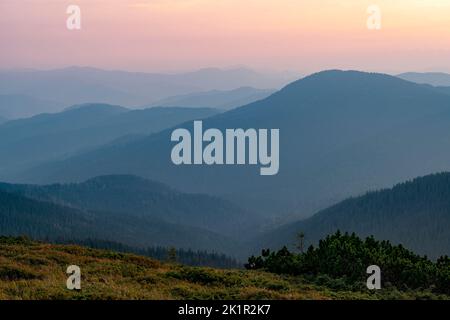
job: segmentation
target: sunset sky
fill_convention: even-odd
[[[75,65],[139,71],[166,71],[170,72],[190,70],[206,67],[222,67],[245,66],[257,69],[288,70],[302,72],[308,72],[331,68],[373,70],[386,72],[415,71],[450,71],[450,0],[218,0],[0,0],[0,68],[28,68],[47,69]],[[81,7],[82,30],[69,31],[66,27],[66,9],[71,3]],[[369,30],[366,24],[369,14],[366,9],[372,4],[379,5],[382,15],[381,30]]]

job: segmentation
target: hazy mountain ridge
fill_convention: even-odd
[[[450,74],[442,72],[408,72],[397,75],[400,78],[410,81],[422,84],[429,84],[435,86],[441,86],[450,87]]]
[[[261,177],[256,166],[176,166],[171,163],[170,152],[173,144],[170,140],[171,129],[121,145],[104,147],[61,162],[39,167],[20,176],[21,181],[29,181],[42,183],[62,181],[81,181],[97,175],[120,173],[133,174],[161,181],[183,191],[207,193],[225,196],[253,209],[281,215],[291,213],[305,217],[342,199],[371,189],[390,186],[396,182],[433,172],[450,169],[450,153],[446,147],[450,129],[450,97],[429,87],[402,80],[388,75],[348,71],[333,70],[318,73],[297,81],[289,85],[265,99],[209,118],[203,121],[204,128],[280,128],[280,172],[274,177]],[[192,129],[192,121],[178,126]],[[441,155],[431,158],[426,156],[425,151]],[[399,135],[394,140],[392,134]],[[417,130],[418,124],[423,129]]]
[[[278,73],[274,74],[256,72],[252,70],[244,68],[225,69],[209,68],[191,72],[172,74],[133,72],[110,70],[104,70],[88,67],[70,67],[68,68],[42,71],[38,70],[0,71],[0,94],[27,94],[36,98],[60,101],[66,106],[83,103],[94,102],[134,106],[142,106],[170,96],[188,94],[194,92],[213,90],[230,90],[245,86],[261,88],[278,88],[292,80],[291,75]]]
[[[43,98],[39,99],[33,97],[26,94],[0,94],[0,116],[8,119],[12,119],[25,118],[33,116],[41,113],[45,113],[58,112],[62,110],[64,106],[62,103],[55,101],[51,101]]]
[[[152,108],[141,110],[132,110],[119,106],[100,104],[85,104],[75,106],[59,113],[49,114],[41,114],[30,118],[11,121],[0,126],[0,151],[5,155],[0,158],[0,173],[7,174],[12,171],[32,165],[34,166],[41,162],[62,158],[106,144],[124,136],[135,135],[147,135],[189,120],[205,118],[220,112],[214,109],[202,108]]]
[[[274,93],[277,90],[263,89],[257,89],[249,87],[242,87],[237,89],[227,91],[217,90],[203,92],[189,93],[191,94],[170,97],[157,101],[152,104],[155,106],[168,106],[191,107],[207,107],[228,110],[254,102],[265,98]]]

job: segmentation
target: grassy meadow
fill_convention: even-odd
[[[161,262],[147,257],[71,245],[58,245],[36,242],[20,238],[4,238],[0,238],[0,299],[42,299],[46,300],[63,299],[237,299],[241,300],[254,299],[446,299],[450,297],[437,295],[424,291],[400,292],[394,289],[382,289],[375,292],[367,290],[355,291],[342,291],[329,279],[307,279],[301,276],[283,276],[261,271],[230,269],[219,269],[185,266],[174,263]],[[66,285],[67,275],[66,270],[69,265],[80,265],[82,275],[81,290],[67,290]]]

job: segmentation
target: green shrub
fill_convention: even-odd
[[[424,257],[417,255],[400,245],[394,246],[388,241],[378,241],[371,237],[362,240],[354,234],[341,234],[339,231],[319,241],[317,249],[311,245],[305,253],[297,254],[291,252],[285,247],[275,253],[268,250],[262,250],[262,255],[257,257],[253,256],[249,258],[248,263],[244,266],[248,269],[263,269],[273,273],[280,274],[316,276],[315,282],[319,285],[324,285],[335,290],[354,290],[362,287],[367,278],[366,268],[371,265],[378,265],[382,271],[382,282],[390,284],[401,290],[416,289],[432,289],[439,293],[449,294],[450,288],[450,258],[442,257],[435,263]]]

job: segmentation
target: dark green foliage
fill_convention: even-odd
[[[137,248],[128,246],[117,242],[94,239],[85,239],[87,240],[69,241],[60,242],[66,244],[76,244],[97,249],[105,249],[119,252],[134,253],[140,255],[151,257],[158,260],[165,261],[174,262],[172,256],[175,249],[176,262],[181,264],[193,266],[206,266],[225,269],[238,268],[242,268],[242,264],[235,259],[219,253],[204,251],[196,251],[188,249],[179,249],[163,247],[159,247]]]
[[[310,246],[306,252],[297,254],[291,252],[285,247],[275,253],[265,249],[259,257],[251,256],[245,267],[249,269],[261,269],[280,274],[321,276],[315,280],[323,279],[322,284],[334,282],[333,287],[356,287],[367,279],[366,268],[371,265],[378,265],[382,272],[382,280],[385,285],[392,285],[401,290],[412,289],[433,289],[441,293],[449,293],[450,287],[450,260],[447,256],[439,258],[437,262],[432,262],[425,256],[419,256],[399,245],[393,245],[388,241],[377,241],[372,236],[363,240],[354,234],[343,234],[339,231],[319,241],[318,248]]]
[[[0,236],[0,242],[1,244],[14,245],[18,244],[24,246],[30,246],[34,244],[35,242],[28,237],[24,236],[12,237],[4,236]]]
[[[447,255],[438,259],[436,264],[437,268],[437,276],[436,287],[437,291],[447,293],[445,294],[450,294],[450,259]]]

